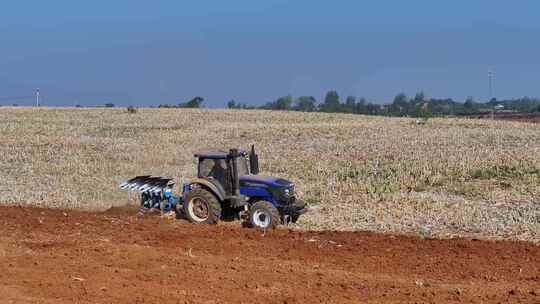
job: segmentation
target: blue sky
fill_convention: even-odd
[[[487,70],[491,68],[495,71],[495,96],[499,98],[526,96],[539,96],[540,68],[540,1],[416,1],[280,1],[276,0],[258,1],[101,1],[2,1],[0,12],[0,103],[31,103],[31,99],[7,99],[31,95],[34,88],[40,87],[45,103],[54,105],[95,104],[110,102],[123,105],[177,103],[195,96],[205,97],[207,106],[224,106],[229,99],[252,104],[261,104],[282,95],[314,95],[319,101],[327,90],[335,89],[342,95],[364,96],[373,101],[388,102],[400,91],[412,96],[421,89],[427,96],[456,98],[463,101],[468,95],[484,101],[488,96]]]

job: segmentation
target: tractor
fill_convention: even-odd
[[[138,176],[122,183],[121,188],[141,193],[141,210],[160,209],[161,211],[174,210],[178,216],[184,217],[193,223],[210,224],[215,224],[222,220],[229,220],[242,219],[245,226],[263,229],[274,229],[280,224],[294,223],[308,210],[306,205],[303,201],[296,198],[293,182],[281,178],[259,175],[259,161],[253,145],[249,153],[240,149],[231,149],[227,151],[204,151],[194,154],[198,161],[198,173],[196,178],[184,179],[181,196],[174,196],[172,192],[174,185],[171,178],[156,177],[150,176]]]

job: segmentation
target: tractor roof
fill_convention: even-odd
[[[225,159],[230,156],[229,155],[229,151],[217,150],[207,150],[203,151],[195,152],[194,156],[198,158],[220,159]],[[245,156],[248,154],[245,150],[239,149],[238,151],[240,155]]]

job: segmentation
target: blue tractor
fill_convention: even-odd
[[[226,151],[205,151],[196,153],[195,156],[198,160],[198,172],[197,177],[184,180],[182,187],[182,195],[177,197],[172,194],[174,184],[171,178],[167,178],[148,176],[138,176],[121,184],[121,188],[141,192],[141,209],[146,210],[157,208],[161,210],[175,210],[177,214],[186,218],[193,223],[215,224],[222,220],[243,219],[246,226],[264,229],[271,229],[276,227],[281,223],[296,222],[300,215],[307,211],[306,203],[296,197],[293,182],[281,178],[259,175],[259,167],[258,158],[253,145],[249,153],[243,150],[233,149]]]

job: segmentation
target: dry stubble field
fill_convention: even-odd
[[[195,175],[193,154],[196,150],[237,146],[248,148],[254,142],[258,148],[263,172],[296,181],[299,194],[310,203],[312,210],[298,222],[298,227],[307,229],[362,230],[416,234],[425,237],[452,237],[457,236],[518,239],[540,242],[540,124],[466,119],[431,119],[426,125],[418,126],[410,118],[389,118],[336,114],[226,110],[141,109],[135,114],[128,114],[125,109],[21,108],[1,107],[0,112],[0,204],[100,210],[128,203],[127,194],[118,188],[118,182],[135,175],[143,174],[166,175],[180,179]]]

